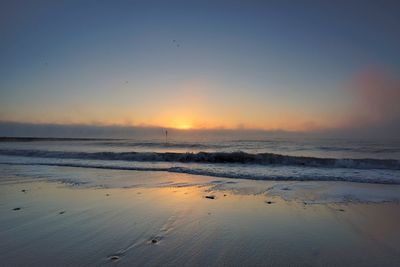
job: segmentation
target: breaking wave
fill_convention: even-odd
[[[163,153],[159,152],[70,152],[38,150],[14,150],[0,149],[0,155],[30,157],[64,159],[106,160],[111,161],[117,160],[124,161],[153,162],[168,162],[191,163],[206,163],[211,164],[215,163],[222,164],[228,163],[241,164],[275,165],[280,166],[301,166],[305,167],[338,168],[365,169],[375,169],[400,170],[400,161],[392,159],[375,159],[323,158],[313,157],[291,156],[269,153],[252,154],[239,151],[237,152],[209,152],[189,153],[167,152]]]

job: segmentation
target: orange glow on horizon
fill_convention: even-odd
[[[183,130],[187,130],[195,128],[198,126],[193,124],[193,119],[185,118],[177,116],[171,119],[166,119],[162,120],[158,123],[157,124],[162,126],[164,127],[178,129]],[[163,123],[163,121],[168,121],[168,123]]]
[[[292,132],[308,132],[316,130],[330,129],[340,124],[340,120],[333,118],[324,122],[323,120],[309,120],[305,117],[296,116],[264,117],[253,118],[247,123],[241,123],[234,117],[225,117],[207,116],[197,117],[187,113],[185,116],[169,116],[171,113],[163,116],[153,118],[137,120],[126,119],[128,116],[109,116],[111,117],[95,120],[87,120],[83,119],[75,120],[71,119],[67,120],[10,120],[19,123],[47,124],[64,125],[77,125],[100,126],[138,127],[155,127],[182,130],[216,130],[220,129],[231,130],[260,130],[271,131],[280,130]],[[329,121],[331,125],[327,123]]]
[[[178,129],[187,130],[192,128],[192,126],[188,124],[183,124],[176,127]]]

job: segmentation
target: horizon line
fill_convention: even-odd
[[[67,127],[88,127],[107,128],[111,128],[142,129],[153,129],[181,131],[183,132],[192,131],[242,131],[265,132],[274,132],[295,133],[293,134],[318,132],[324,129],[309,131],[277,129],[271,129],[251,127],[242,126],[234,128],[221,126],[219,127],[198,127],[182,128],[176,127],[155,125],[137,124],[122,124],[114,123],[116,124],[102,123],[66,123],[44,122],[32,122],[14,121],[0,120],[0,125],[4,125],[7,124],[11,125],[32,126],[44,126]]]

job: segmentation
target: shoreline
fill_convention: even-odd
[[[239,265],[298,266],[397,266],[400,262],[399,240],[400,202],[358,202],[350,198],[346,202],[322,201],[330,192],[330,200],[336,195],[346,196],[348,192],[356,189],[374,194],[380,190],[386,195],[389,186],[341,183],[336,182],[286,182],[256,181],[163,173],[96,170],[63,169],[59,167],[55,171],[59,173],[66,172],[71,176],[87,177],[86,183],[74,184],[42,177],[13,177],[5,172],[0,179],[0,237],[3,241],[0,247],[0,262],[6,266],[21,266],[25,265],[122,266],[142,265],[151,266],[168,265],[199,266]],[[102,181],[103,186],[89,182],[91,175]],[[394,194],[400,197],[400,187],[395,186]],[[382,188],[377,191],[371,191],[371,187]],[[131,186],[125,186],[128,180]],[[111,180],[113,185],[107,184]]]

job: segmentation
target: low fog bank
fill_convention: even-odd
[[[21,123],[13,122],[0,122],[0,137],[38,137],[61,138],[91,138],[154,139],[165,140],[165,130],[168,130],[168,136],[169,140],[201,139],[223,139],[246,140],[261,140],[269,138],[289,138],[293,137],[302,138],[312,137],[323,138],[400,138],[400,122],[395,121],[385,125],[367,128],[363,127],[343,129],[334,129],[309,132],[291,132],[280,130],[271,131],[252,129],[195,129],[189,130],[169,129],[158,127],[120,126],[80,125],[42,124]]]
[[[131,138],[136,139],[157,139],[164,140],[166,129],[168,132],[168,140],[187,139],[232,139],[264,139],[267,137],[286,137],[298,135],[297,133],[282,131],[269,131],[250,129],[197,129],[185,130],[156,127],[130,126],[111,126],[89,125],[73,125],[51,124],[37,124],[9,122],[0,122],[0,137],[39,137],[62,138],[116,138],[127,139]]]

